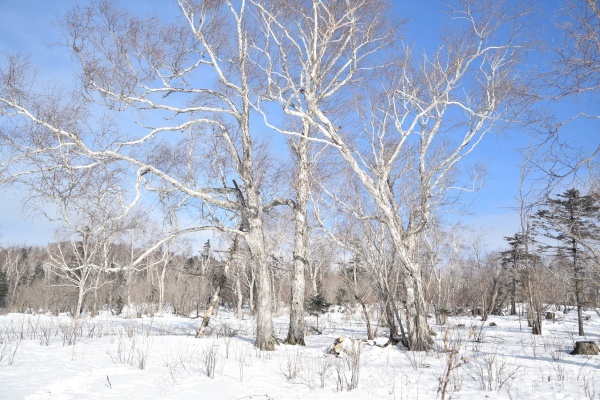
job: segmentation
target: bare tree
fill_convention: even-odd
[[[70,286],[77,289],[77,303],[74,313],[74,318],[78,318],[83,309],[85,295],[90,291],[95,291],[106,282],[99,279],[92,281],[94,276],[99,277],[101,273],[113,268],[111,253],[113,245],[128,228],[125,224],[132,221],[119,218],[121,216],[112,216],[102,215],[101,219],[81,219],[71,209],[69,215],[63,214],[64,227],[57,232],[57,243],[48,245],[48,259],[47,263],[52,273],[64,279],[66,283],[59,283],[60,286]]]
[[[322,182],[320,193],[313,193],[313,206],[320,229],[328,235],[329,240],[337,245],[327,248],[337,248],[338,258],[343,257],[338,274],[342,278],[354,304],[360,304],[367,327],[367,336],[370,340],[376,336],[376,329],[372,329],[367,306],[377,299],[382,316],[389,328],[389,340],[387,344],[395,344],[401,341],[403,345],[409,347],[397,304],[403,297],[399,289],[402,269],[396,255],[395,248],[389,237],[386,224],[382,222],[377,213],[377,209],[361,191],[361,184],[347,168],[336,168],[332,174],[333,182]],[[343,182],[345,189],[333,192],[326,188],[335,185],[335,180],[344,175]]]
[[[334,147],[360,180],[380,210],[404,269],[404,286],[406,297],[408,336],[411,350],[426,350],[432,345],[427,322],[420,267],[415,258],[417,238],[428,226],[432,209],[446,199],[459,164],[493,128],[496,122],[508,118],[520,99],[521,90],[515,71],[525,42],[518,40],[523,28],[519,21],[526,11],[501,8],[490,3],[466,1],[449,13],[454,24],[443,40],[443,45],[437,53],[419,58],[407,47],[400,48],[401,55],[387,67],[390,76],[373,84],[383,88],[382,92],[358,100],[358,121],[343,113],[343,93],[366,71],[375,69],[387,60],[381,51],[393,33],[384,19],[385,7],[382,3],[364,2],[338,2],[330,6],[314,1],[303,7],[304,2],[285,2],[286,7],[303,10],[295,16],[297,23],[287,25],[282,19],[286,12],[273,8],[261,7],[275,50],[266,71],[274,89],[273,94],[286,113],[311,122],[321,135],[316,140],[324,141]],[[358,136],[355,130],[362,120],[365,134]]]
[[[165,288],[166,276],[169,265],[173,262],[174,255],[171,251],[173,242],[166,243],[165,249],[160,252],[162,256],[159,265],[160,267],[156,269],[156,273],[158,284],[159,297],[158,302],[158,314],[161,318],[164,314],[165,310]]]
[[[539,287],[541,285],[538,268],[541,264],[539,255],[533,254],[533,249],[536,243],[533,237],[534,233],[531,226],[530,220],[535,204],[533,187],[526,188],[527,181],[532,171],[531,164],[525,162],[520,166],[519,196],[518,198],[521,230],[519,234],[515,234],[514,238],[507,238],[513,248],[511,249],[516,257],[523,259],[518,261],[523,263],[523,272],[522,276],[524,289],[527,296],[528,304],[528,320],[532,329],[533,334],[542,334],[542,319],[541,315],[544,310],[544,303],[541,297]]]
[[[560,10],[556,23],[563,33],[562,42],[558,42],[554,49],[554,68],[548,75],[548,83],[553,90],[552,94],[555,98],[592,93],[596,93],[600,88],[600,36],[598,30],[600,23],[600,6],[597,0],[573,1],[569,0],[564,2],[563,6]],[[596,108],[598,104],[595,100],[592,104],[593,110],[580,109],[577,117],[592,118],[598,118],[600,114]],[[594,155],[600,149],[592,149]]]
[[[36,86],[24,58],[10,56],[0,68],[0,116],[5,127],[0,134],[5,149],[0,169],[10,180],[62,170],[74,176],[102,165],[117,175],[123,188],[127,184],[134,203],[144,191],[169,202],[183,223],[177,232],[169,232],[161,243],[176,235],[210,229],[241,236],[250,251],[252,266],[250,294],[257,286],[257,348],[272,351],[276,342],[271,321],[273,282],[265,241],[265,215],[275,206],[292,203],[295,214],[294,280],[289,342],[302,343],[303,271],[306,267],[310,143],[320,143],[336,150],[336,155],[353,173],[390,236],[396,258],[402,267],[409,348],[418,351],[431,347],[418,247],[419,237],[427,228],[436,208],[455,201],[454,192],[473,188],[457,168],[498,121],[509,119],[521,93],[515,69],[524,43],[518,41],[521,12],[486,2],[465,1],[448,13],[453,24],[438,52],[418,56],[397,38],[386,1],[340,1],[292,0],[268,2],[178,0],[177,4],[184,19],[170,23],[157,16],[139,18],[103,1],[75,9],[64,19],[65,44],[81,67],[79,87],[72,91]],[[297,163],[294,202],[280,198],[281,188],[273,183],[278,173],[270,146],[255,121],[261,115],[266,125],[290,137]],[[278,105],[289,120],[280,125],[268,116],[268,109]]]
[[[425,283],[425,287],[432,286],[428,291],[429,297],[429,301],[435,311],[436,323],[442,325],[445,323],[445,318],[455,304],[451,304],[451,296],[455,283],[455,272],[459,265],[460,260],[464,256],[465,244],[464,231],[469,229],[459,224],[449,227],[447,230],[438,222],[430,225],[429,229],[422,236],[424,275],[426,280],[427,276],[434,285]],[[475,232],[467,233],[476,240],[480,240],[481,235]]]
[[[251,131],[253,65],[248,62],[253,34],[249,11],[245,2],[198,2],[179,0],[178,5],[184,23],[168,23],[155,16],[140,18],[117,8],[113,3],[100,1],[88,7],[78,7],[68,14],[64,22],[65,43],[81,66],[81,88],[68,95],[42,97],[33,92],[26,60],[11,56],[1,70],[0,111],[13,125],[13,130],[4,130],[3,139],[12,151],[9,161],[3,163],[4,172],[14,178],[28,172],[53,168],[49,164],[13,162],[48,156],[67,151],[77,154],[78,162],[68,164],[75,172],[100,163],[125,170],[124,176],[136,187],[161,196],[165,193],[175,194],[179,201],[178,211],[187,215],[185,221],[194,221],[181,229],[177,234],[191,233],[206,229],[215,229],[243,236],[250,250],[257,279],[257,347],[264,350],[274,350],[275,340],[271,318],[270,273],[264,246],[263,212],[275,204],[264,202],[262,196],[271,194],[264,184],[272,170],[266,148]],[[117,124],[112,116],[131,110],[132,122]],[[92,110],[92,103],[105,106],[106,116],[99,117]],[[54,119],[55,110],[71,117],[63,121]],[[136,173],[126,172],[132,167]],[[25,125],[32,129],[21,130]]]
[[[261,97],[266,102],[272,101],[280,103],[285,113],[293,122],[291,126],[275,125],[268,115],[268,107],[259,109],[264,115],[266,124],[279,132],[287,135],[295,160],[294,180],[295,198],[293,208],[295,216],[294,275],[292,287],[292,304],[288,342],[303,344],[303,327],[304,271],[308,265],[308,230],[307,215],[310,186],[309,176],[311,167],[311,141],[317,140],[316,135],[319,131],[315,125],[310,111],[306,109],[304,84],[327,87],[328,96],[332,96],[352,79],[357,67],[351,61],[358,61],[382,47],[382,38],[376,36],[380,32],[374,32],[375,38],[366,33],[364,40],[365,48],[360,50],[361,43],[348,43],[355,38],[357,22],[352,19],[357,15],[373,10],[369,15],[375,19],[367,23],[366,31],[375,28],[379,22],[378,15],[382,13],[382,3],[370,1],[327,3],[313,1],[291,0],[287,1],[265,3],[260,1],[252,1],[259,13],[261,20],[261,27],[266,36],[263,41],[256,44],[259,51],[257,63],[264,74],[265,83]],[[343,52],[351,49],[354,44],[358,51],[346,61]],[[307,82],[298,81],[299,74],[307,78]],[[317,37],[322,35],[321,42],[317,43]],[[361,16],[361,23],[369,18]],[[342,39],[345,34],[351,35],[346,39]],[[336,44],[339,38],[341,45]]]
[[[13,306],[17,298],[17,292],[19,285],[23,282],[23,277],[27,275],[29,267],[24,260],[27,254],[27,250],[16,247],[8,247],[2,251],[1,265],[0,270],[4,274],[7,294],[6,292],[5,303],[9,306]]]
[[[118,260],[115,256],[115,245],[120,241],[125,239],[127,234],[135,230],[136,237],[130,240],[130,248],[141,247],[142,236],[137,234],[147,219],[147,213],[135,206],[138,198],[134,197],[132,203],[127,203],[123,191],[113,185],[114,171],[108,170],[102,167],[87,169],[83,174],[74,175],[65,170],[56,170],[51,174],[45,174],[45,178],[35,188],[36,196],[54,204],[56,215],[46,214],[62,225],[57,231],[57,243],[48,246],[49,263],[52,272],[66,279],[69,285],[76,287],[78,291],[77,307],[74,314],[75,318],[79,317],[86,293],[91,290],[95,292],[94,311],[97,311],[97,289],[106,282],[100,280],[101,273],[117,269]],[[131,259],[128,265],[133,268],[142,262],[144,250],[135,255],[132,250]],[[95,282],[90,281],[95,276]]]
[[[559,39],[548,44],[552,67],[549,72],[542,74],[542,82],[543,86],[540,90],[549,101],[543,104],[549,111],[540,108],[539,113],[550,113],[550,117],[541,118],[541,135],[538,142],[529,149],[532,154],[527,154],[526,158],[535,171],[541,173],[538,184],[539,190],[544,192],[542,197],[549,194],[556,188],[562,190],[568,185],[573,185],[573,180],[582,180],[589,185],[591,180],[596,179],[600,146],[593,141],[580,145],[574,144],[572,138],[567,136],[571,125],[577,120],[577,131],[590,130],[584,135],[589,136],[596,128],[600,113],[598,98],[600,86],[600,16],[598,0],[565,0],[555,12],[554,23],[559,32]]]
[[[77,301],[74,308],[73,317],[77,319],[83,310],[85,294],[92,290],[98,289],[93,283],[91,278],[94,273],[99,272],[99,268],[91,257],[95,255],[89,245],[90,241],[89,234],[86,230],[74,234],[81,237],[64,238],[65,240],[54,245],[49,246],[48,251],[49,258],[48,267],[52,273],[64,279],[67,283],[59,283],[55,285],[72,287],[77,290]]]

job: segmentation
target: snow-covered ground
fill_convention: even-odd
[[[170,316],[138,319],[126,319],[105,314],[95,318],[85,317],[74,330],[72,319],[66,316],[12,314],[0,316],[0,399],[341,399],[433,399],[443,397],[440,388],[447,379],[445,398],[462,399],[573,399],[600,398],[600,356],[574,356],[569,354],[577,339],[576,312],[558,313],[555,321],[544,321],[542,336],[532,336],[525,320],[515,317],[492,315],[482,328],[481,320],[470,317],[450,317],[446,326],[434,326],[436,351],[412,353],[394,346],[385,348],[377,346],[386,342],[385,329],[379,329],[380,337],[373,343],[364,343],[365,327],[358,316],[335,312],[319,317],[323,335],[306,336],[307,347],[279,345],[275,352],[260,352],[253,348],[253,319],[239,320],[223,310],[211,321],[212,335],[202,339],[194,339],[195,328],[201,321]],[[600,317],[590,310],[585,325],[588,340],[596,340],[600,331]],[[324,353],[339,336],[356,339],[343,342],[346,350],[340,358]],[[282,317],[275,320],[277,337],[286,337],[287,319]],[[356,389],[348,391],[353,382],[359,384]]]

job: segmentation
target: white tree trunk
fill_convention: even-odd
[[[201,325],[196,334],[196,339],[203,336],[212,316],[213,311],[216,317],[218,309],[217,307],[220,294],[224,285],[227,283],[227,277],[231,263],[237,250],[239,237],[236,235],[229,251],[228,259],[222,272],[216,271],[212,271],[218,275],[213,275],[213,282],[216,282],[216,286],[211,297],[210,303],[203,318]]]
[[[76,308],[74,316],[74,320],[79,318],[81,314],[81,310],[83,306],[84,299],[85,293],[85,286],[83,281],[82,283],[78,288],[78,299]]]
[[[421,270],[417,265],[409,261],[404,266],[404,278],[403,282],[406,295],[406,312],[408,341],[410,350],[417,351],[422,351],[430,349],[433,343],[429,331],[429,327],[426,315],[424,292],[422,283]]]
[[[92,311],[92,317],[95,317],[98,313],[98,293],[100,278],[101,275],[98,271],[96,278],[94,289],[94,301]]]
[[[199,338],[203,336],[208,325],[211,317],[216,306],[218,301],[221,288],[220,284],[215,289],[211,297],[211,300],[209,306],[206,311],[202,322],[200,327],[197,332],[195,338]]]
[[[248,218],[249,230],[245,237],[248,246],[250,251],[256,272],[257,301],[256,302],[256,317],[257,329],[255,346],[261,350],[273,351],[276,343],[272,321],[272,304],[271,277],[271,272],[267,262],[262,222],[261,218]]]
[[[430,349],[433,344],[427,319],[426,305],[423,286],[420,266],[412,260],[411,255],[414,251],[412,245],[415,241],[403,240],[398,231],[393,231],[391,226],[389,230],[398,253],[403,269],[403,285],[405,292],[407,331],[407,337],[409,349],[415,351],[424,351]]]
[[[237,300],[236,314],[236,318],[241,319],[243,315],[242,309],[243,303],[243,298],[241,284],[241,270],[240,272],[239,267],[238,265],[238,270],[236,276],[236,280],[235,285]]]
[[[167,267],[166,263],[164,263],[160,274],[158,277],[159,291],[159,302],[158,313],[160,317],[164,316],[164,302],[165,284],[165,280]]]
[[[127,318],[134,318],[137,316],[133,314],[132,313],[131,293],[132,281],[132,277],[133,273],[129,269],[126,273],[127,301]]]
[[[250,270],[251,270],[250,274],[251,274],[249,285],[249,306],[251,315],[255,315],[256,310],[255,306],[254,295],[255,285],[256,287],[255,271],[254,273],[255,267],[251,266]]]
[[[307,209],[309,194],[309,181],[308,144],[307,139],[303,137],[300,140],[296,148],[297,163],[296,194],[296,202],[294,208],[295,222],[293,266],[291,289],[290,321],[286,343],[293,345],[305,345],[304,336],[305,327],[304,318],[305,286],[305,271],[307,263],[308,251],[307,246],[308,238]],[[308,134],[308,126],[303,133]],[[313,285],[316,291],[316,279]]]

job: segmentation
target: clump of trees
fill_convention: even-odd
[[[557,301],[538,295],[547,273],[562,262],[534,255],[528,230],[509,238],[510,249],[502,254],[484,254],[481,242],[466,240],[458,228],[448,228],[443,216],[458,209],[462,195],[480,185],[482,169],[465,163],[486,136],[530,117],[541,86],[523,63],[531,46],[531,10],[513,2],[461,1],[448,10],[448,24],[436,51],[420,53],[406,44],[388,1],[176,1],[178,20],[162,15],[139,16],[105,0],[74,8],[63,19],[64,48],[75,60],[79,73],[73,83],[60,88],[40,85],[26,56],[8,55],[0,64],[0,183],[17,183],[43,204],[51,201],[62,226],[54,242],[38,251],[36,268],[6,249],[2,270],[6,273],[8,305],[15,308],[27,286],[43,281],[51,299],[60,287],[77,301],[53,300],[56,313],[68,303],[75,318],[90,305],[93,314],[123,298],[129,316],[136,305],[204,317],[203,328],[220,299],[235,307],[240,317],[245,303],[256,317],[256,347],[273,351],[277,342],[271,320],[283,302],[290,307],[289,344],[304,344],[305,298],[318,293],[318,285],[331,285],[330,295],[343,288],[362,311],[372,337],[369,306],[376,304],[393,340],[399,339],[411,350],[423,351],[433,347],[427,318],[431,306],[437,316],[468,309],[486,314],[502,311],[509,300],[513,314],[525,297],[534,332],[541,333],[540,313],[545,304]],[[547,217],[559,203],[549,203],[536,214],[547,237],[568,243],[574,234]],[[571,247],[577,308],[583,307],[582,268],[579,250],[590,245],[582,227],[575,250]],[[220,248],[207,247],[200,258],[182,244],[182,238],[209,234]],[[35,312],[52,308],[29,300],[21,305]],[[570,77],[569,65],[557,63],[556,76]],[[574,94],[590,80],[569,80]],[[588,0],[589,19],[598,15],[595,1]],[[564,302],[573,291],[566,286]],[[586,163],[578,159],[573,169]]]
[[[540,209],[534,216],[537,228],[542,236],[550,241],[544,245],[544,249],[552,251],[555,257],[571,271],[568,275],[573,286],[572,290],[578,315],[578,335],[584,336],[583,318],[582,311],[587,302],[585,293],[589,286],[589,280],[593,276],[585,271],[587,266],[592,266],[595,259],[595,250],[600,239],[600,227],[598,223],[600,219],[600,198],[591,194],[583,195],[576,189],[570,189],[554,197],[548,197]]]

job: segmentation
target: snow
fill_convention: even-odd
[[[366,332],[359,314],[332,312],[318,320],[324,335],[306,336],[306,347],[281,345],[273,352],[260,352],[253,347],[254,322],[249,316],[239,321],[229,312],[222,310],[211,322],[211,335],[201,339],[194,338],[195,329],[201,320],[167,315],[163,317],[128,319],[106,313],[94,318],[85,315],[75,328],[69,316],[11,314],[0,316],[0,399],[348,399],[431,399],[442,398],[438,388],[447,375],[448,381],[445,397],[456,399],[575,399],[600,398],[600,356],[574,356],[569,354],[576,340],[596,340],[600,331],[600,317],[593,311],[586,312],[586,338],[577,336],[576,311],[565,314],[557,312],[557,320],[544,321],[542,336],[531,335],[525,319],[515,316],[492,316],[483,325],[478,317],[449,317],[447,326],[435,326],[435,350],[430,352],[409,352],[396,346],[378,347],[386,342],[385,329],[380,328],[375,342],[364,342]],[[348,338],[343,344],[345,351],[342,357],[329,356],[326,351],[340,335]],[[288,320],[283,315],[274,321],[277,337],[285,337]],[[350,391],[353,367],[358,379],[358,388]],[[446,374],[448,365],[452,366],[450,373]]]

